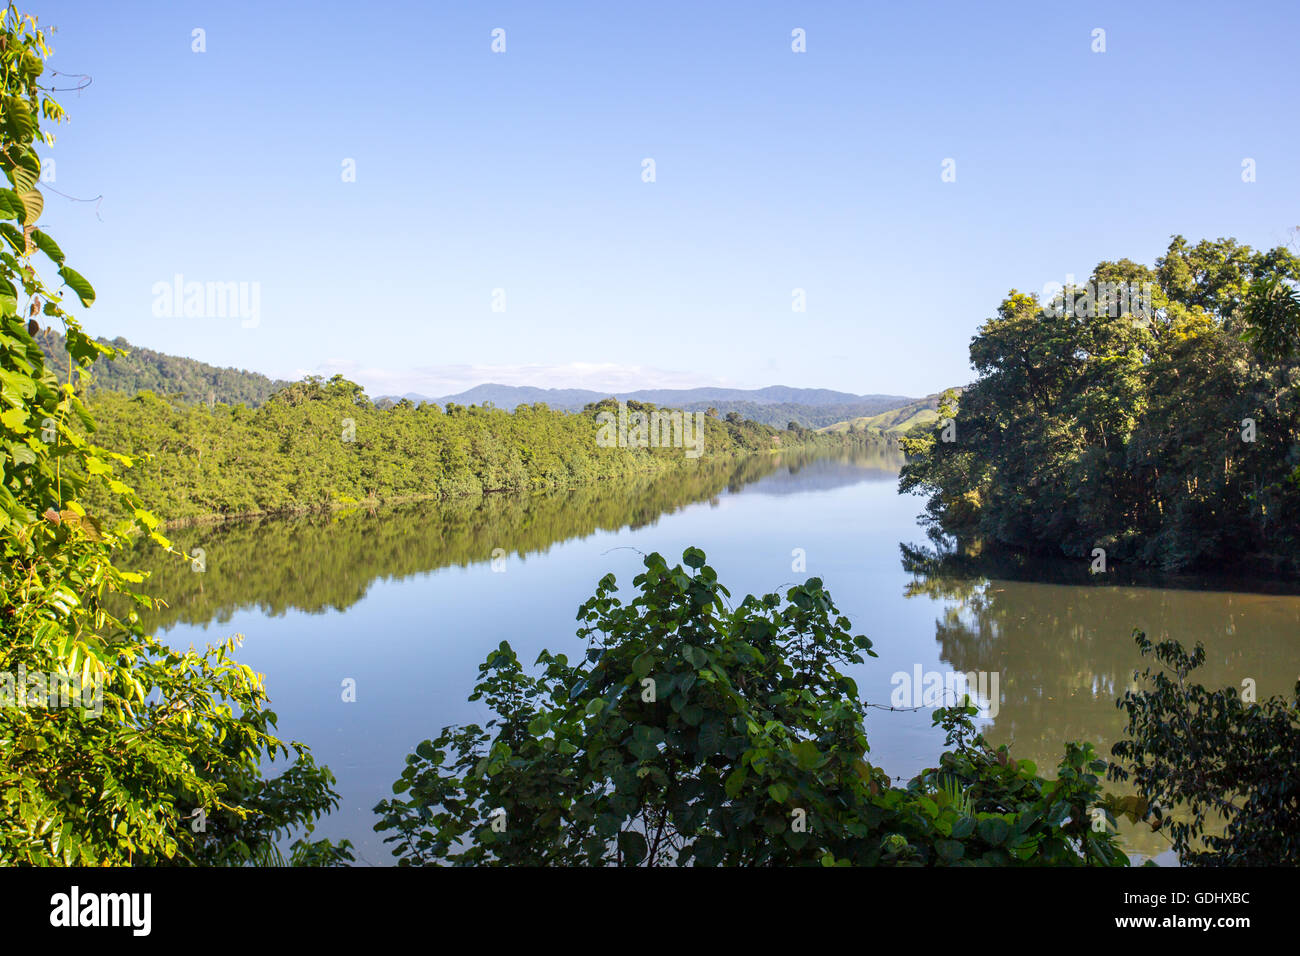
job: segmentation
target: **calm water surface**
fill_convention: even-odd
[[[1208,647],[1202,683],[1238,686],[1254,678],[1261,696],[1286,693],[1300,672],[1300,596],[1224,590],[1038,582],[968,574],[925,575],[906,571],[899,546],[925,543],[916,521],[920,500],[896,494],[897,459],[884,455],[801,459],[788,456],[702,466],[685,477],[526,499],[499,498],[308,518],[246,522],[176,532],[177,544],[206,551],[206,572],[142,551],[136,564],[156,570],[149,587],[171,603],[154,622],[172,645],[205,644],[238,632],[246,636],[240,660],[265,674],[282,735],[305,743],[337,776],[342,805],[317,827],[317,835],[353,840],[361,864],[387,865],[392,858],[373,829],[373,805],[388,795],[408,753],[446,724],[487,721],[486,708],[465,701],[485,654],[505,639],[530,663],[543,647],[574,654],[586,646],[576,638],[576,610],[608,571],[629,589],[644,554],[657,550],[674,562],[689,545],[702,547],[735,601],[813,576],[821,576],[839,606],[880,655],[853,673],[866,700],[888,705],[895,672],[985,671],[1000,678],[996,717],[982,721],[986,737],[1050,772],[1068,740],[1091,740],[1104,755],[1124,726],[1115,704],[1140,662],[1130,634],[1135,627]],[[934,763],[943,743],[927,712],[871,711],[867,727],[873,762],[904,778]],[[1163,837],[1126,826],[1124,837],[1133,854],[1172,862]],[[355,680],[356,702],[344,703],[342,685]],[[806,555],[806,572],[792,571],[795,549]]]

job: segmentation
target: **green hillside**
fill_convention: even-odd
[[[92,367],[92,391],[118,391],[132,396],[146,390],[188,403],[218,403],[256,407],[289,383],[271,379],[258,373],[232,368],[219,368],[197,360],[162,353],[132,345],[122,337],[99,340],[128,352],[112,360],[101,358]],[[51,367],[66,382],[69,365],[63,334],[46,327],[39,331],[36,337]]]
[[[875,431],[885,434],[902,434],[919,425],[928,425],[938,420],[937,409],[941,393],[935,393],[901,407],[870,416],[860,417],[838,422],[820,429],[824,432]]]

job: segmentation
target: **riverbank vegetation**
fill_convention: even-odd
[[[118,477],[130,459],[85,437],[94,423],[72,385],[60,382],[35,339],[41,321],[62,323],[68,355],[78,370],[112,356],[112,347],[90,339],[62,304],[67,294],[88,308],[96,298],[91,284],[68,264],[58,244],[41,230],[40,159],[33,144],[54,141],[40,126],[64,115],[41,81],[49,51],[44,31],[9,3],[0,15],[0,165],[8,184],[0,193],[0,467],[0,764],[0,863],[31,865],[136,865],[238,863],[260,858],[289,833],[303,834],[338,801],[329,771],[315,764],[307,747],[279,739],[262,679],[230,656],[237,639],[180,654],[143,630],[140,614],[153,603],[136,592],[142,576],[121,566],[121,551],[138,535],[169,548],[145,502]],[[299,839],[295,853],[302,861],[341,862],[351,858],[349,846]],[[112,502],[120,520],[91,520],[88,498]],[[57,273],[61,286],[43,280],[41,270]]]
[[[926,517],[935,535],[970,545],[1093,559],[1097,547],[1112,561],[1129,561],[1170,570],[1223,567],[1231,562],[1284,575],[1300,574],[1300,302],[1293,285],[1300,277],[1300,258],[1284,247],[1260,252],[1227,239],[1192,244],[1176,236],[1153,269],[1127,260],[1099,263],[1088,284],[1047,303],[1013,290],[973,338],[969,356],[979,377],[959,397],[950,392],[932,429],[903,441],[909,460],[900,477],[900,490],[927,495]],[[1142,288],[1150,289],[1150,307],[1140,306]]]
[[[946,731],[946,751],[903,787],[870,761],[865,728],[868,707],[844,669],[875,656],[870,639],[854,633],[819,579],[734,603],[701,551],[691,547],[672,568],[658,553],[647,555],[628,602],[611,573],[577,612],[586,651],[577,660],[543,650],[531,675],[507,642],[487,655],[470,699],[491,709],[491,721],[447,728],[416,746],[388,798],[374,808],[399,865],[673,865],[1126,866],[1129,862],[1116,834],[1120,817],[1165,839],[1184,865],[1293,865],[1300,861],[1297,816],[1300,699],[1243,700],[1234,688],[1210,690],[1188,679],[1205,655],[1168,639],[1154,646],[1138,633],[1138,649],[1161,665],[1132,675],[1132,686],[1117,703],[1128,715],[1127,732],[1106,762],[1088,744],[1064,740],[1053,777],[976,732],[970,701],[934,708],[932,720]],[[1111,793],[1101,786],[1104,778],[1132,785],[1132,792]]]
[[[872,436],[823,435],[796,425],[781,430],[738,418],[705,416],[700,458],[687,457],[684,447],[601,447],[599,414],[618,410],[613,399],[591,405],[581,413],[559,412],[542,405],[520,406],[511,413],[488,406],[400,402],[388,408],[377,407],[356,384],[337,376],[327,381],[312,377],[283,388],[258,408],[168,401],[148,391],[132,396],[114,392],[95,393],[88,403],[97,423],[96,439],[134,458],[133,485],[158,508],[167,524],[202,518],[324,510],[356,504],[470,496],[496,492],[522,494],[566,490],[597,482],[691,473],[703,462],[790,449],[823,450],[888,443]],[[652,412],[655,407],[629,401],[628,410]],[[100,497],[95,502],[111,509],[111,500]]]
[[[447,510],[446,534],[421,553],[352,525],[351,546],[376,548],[395,574],[440,561],[481,560],[495,521],[538,526],[507,544],[518,550],[569,532],[544,522],[572,520],[530,505],[536,491],[570,491],[586,528],[617,520],[596,490],[603,481],[645,491],[644,521],[661,512],[670,492],[705,497],[729,480],[719,463],[766,465],[774,451],[828,451],[878,439],[706,416],[703,462],[674,449],[601,447],[598,403],[575,415],[545,407],[376,406],[344,378],[294,382],[255,407],[102,391],[83,402],[88,371],[114,359],[113,345],[90,338],[62,305],[67,294],[89,308],[96,294],[41,227],[41,123],[64,115],[40,81],[50,50],[35,20],[6,5],[0,27],[0,375],[0,863],[26,865],[342,864],[354,860],[349,843],[310,839],[314,823],[339,804],[333,778],[304,745],[279,738],[262,677],[232,658],[238,639],[180,653],[145,629],[156,604],[124,557],[146,541],[174,562],[154,580],[167,590],[194,565],[160,529],[164,519],[314,511],[413,498],[463,499],[509,491],[486,510]],[[418,745],[377,814],[400,863],[607,865],[1125,865],[1113,826],[1118,812],[1165,827],[1187,863],[1297,863],[1297,700],[1257,703],[1189,683],[1204,653],[1137,640],[1175,675],[1150,674],[1121,700],[1130,728],[1109,766],[1088,743],[1065,743],[1054,779],[976,734],[966,702],[934,710],[948,749],[903,787],[867,758],[866,702],[845,670],[875,655],[817,578],[735,604],[698,548],[673,566],[651,553],[626,603],[612,574],[579,610],[582,658],[544,652],[530,676],[507,643],[488,655],[472,695],[496,713],[488,724],[450,727]],[[1100,544],[1120,556],[1176,567],[1241,556],[1293,568],[1297,552],[1297,337],[1296,260],[1289,253],[1177,240],[1153,271],[1124,261],[1099,266],[1095,280],[1157,281],[1156,316],[1042,317],[1036,300],[1013,293],[971,348],[981,381],[940,408],[941,429],[911,442],[902,485],[931,493],[929,515],[939,533],[1075,554]],[[306,599],[317,604],[353,600],[362,582],[322,562]],[[69,369],[52,367],[37,337],[55,321]],[[270,559],[297,575],[303,558],[291,541]],[[1103,771],[1138,790],[1120,798],[1102,792]],[[1208,814],[1228,819],[1222,835],[1206,832]]]
[[[853,633],[819,579],[734,604],[701,550],[692,548],[671,568],[657,552],[646,557],[631,600],[624,604],[613,575],[606,575],[577,615],[588,650],[578,661],[544,651],[530,676],[506,642],[487,657],[470,700],[484,702],[494,714],[488,724],[450,727],[416,747],[394,788],[394,797],[375,807],[399,865],[1127,865],[1111,826],[1093,826],[1105,764],[1088,744],[1068,745],[1053,780],[974,733],[971,706],[937,708],[932,719],[946,729],[949,751],[903,788],[869,760],[864,722],[868,706],[842,668],[875,656],[870,639]]]

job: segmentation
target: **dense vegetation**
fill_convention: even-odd
[[[670,568],[658,553],[646,556],[633,601],[623,604],[613,575],[607,575],[578,613],[589,649],[579,662],[543,651],[540,674],[529,677],[507,643],[488,656],[471,700],[484,700],[495,716],[484,726],[450,727],[416,747],[394,788],[395,796],[375,808],[400,864],[523,865],[1126,865],[1110,827],[1093,825],[1103,764],[1088,745],[1068,745],[1054,781],[973,733],[970,706],[935,710],[952,749],[903,789],[867,760],[866,704],[840,667],[875,655],[866,636],[854,635],[818,579],[730,606],[729,595],[699,549],[687,549],[680,564]]]
[[[1260,253],[1227,238],[1191,244],[1177,236],[1153,269],[1125,260],[1098,264],[1088,289],[1067,290],[1053,305],[1013,290],[972,341],[969,355],[979,377],[958,399],[950,393],[929,433],[904,442],[909,458],[899,488],[928,494],[927,517],[936,536],[1045,554],[1090,556],[1100,547],[1109,559],[1129,560],[1171,569],[1217,567],[1238,561],[1289,574],[1300,573],[1300,296],[1300,259],[1283,247]],[[1128,300],[1108,309],[1097,297],[1103,282],[1152,283],[1152,314],[1146,316]]]
[[[529,493],[567,489],[596,481],[688,472],[702,461],[795,447],[831,449],[847,447],[845,438],[796,429],[781,431],[752,422],[706,417],[701,458],[688,458],[682,448],[600,447],[598,413],[618,410],[612,398],[577,413],[558,412],[541,405],[521,406],[511,413],[491,407],[401,403],[385,409],[372,404],[360,387],[337,376],[327,382],[312,377],[286,387],[257,409],[224,405],[211,407],[168,401],[146,391],[134,397],[110,392],[96,394],[90,405],[99,423],[98,440],[140,458],[133,479],[141,494],[158,504],[168,522],[204,516],[287,512],[334,507],[353,503],[453,497],[494,492]],[[653,406],[630,402],[629,411],[650,411]]]
[[[116,391],[131,395],[148,390],[183,402],[241,404],[254,407],[266,401],[274,392],[288,384],[254,372],[230,368],[220,368],[192,359],[171,355],[133,346],[121,336],[110,341],[102,338],[97,341],[114,349],[112,357],[103,354],[92,364],[89,388],[93,391]],[[70,365],[65,339],[57,329],[45,328],[36,335],[48,365],[62,383],[69,381]]]
[[[338,804],[331,776],[301,744],[279,740],[263,680],[230,656],[238,640],[178,654],[144,629],[154,604],[122,557],[146,539],[187,569],[142,496],[120,479],[141,455],[140,486],[174,518],[510,491],[497,505],[447,509],[448,540],[412,556],[397,541],[358,536],[400,570],[425,561],[473,559],[499,510],[512,527],[552,518],[527,493],[572,488],[583,520],[602,526],[602,478],[645,493],[644,512],[657,514],[669,492],[710,495],[733,465],[763,471],[769,450],[844,448],[844,437],[813,434],[793,420],[784,432],[729,414],[708,419],[704,463],[668,450],[601,448],[595,440],[597,405],[571,416],[536,405],[515,410],[374,404],[346,380],[295,382],[256,409],[190,391],[203,377],[162,375],[174,398],[101,391],[89,410],[81,397],[91,369],[118,355],[112,343],[92,340],[62,307],[64,288],[87,308],[96,294],[43,229],[37,142],[53,143],[39,125],[64,115],[39,82],[49,50],[35,20],[6,5],[0,27],[0,291],[0,683],[11,692],[16,674],[95,688],[94,701],[61,702],[33,689],[0,707],[0,863],[42,865],[271,863],[284,860],[279,846]],[[1067,744],[1054,781],[974,733],[969,706],[936,710],[950,750],[903,788],[867,760],[866,704],[841,668],[875,655],[816,579],[734,605],[701,551],[689,548],[675,567],[651,553],[628,604],[610,574],[578,612],[588,651],[579,662],[545,652],[529,677],[507,643],[489,655],[473,695],[497,714],[486,726],[452,727],[421,743],[378,813],[401,864],[1125,864],[1110,825],[1119,811],[1166,826],[1186,863],[1297,863],[1299,697],[1256,704],[1187,681],[1205,654],[1137,640],[1174,674],[1141,674],[1149,687],[1123,696],[1130,731],[1109,769],[1088,744]],[[1013,293],[972,349],[983,377],[962,400],[957,441],[915,438],[904,484],[932,492],[930,515],[939,531],[1073,554],[1100,542],[1121,554],[1172,566],[1245,554],[1296,567],[1297,360],[1300,320],[1296,258],[1280,250],[1261,255],[1227,241],[1190,247],[1177,239],[1154,273],[1127,262],[1102,264],[1096,278],[1160,279],[1155,319],[1034,317],[1035,302]],[[299,838],[290,857],[301,864],[349,862],[349,846]],[[42,319],[63,324],[57,369],[38,341]],[[1125,799],[1102,795],[1100,771],[1138,787]],[[1251,420],[1251,439],[1233,444],[1238,418]],[[63,284],[54,290],[37,268],[53,269]],[[282,758],[293,762],[273,779],[264,772]],[[544,525],[514,549],[555,533]],[[1207,831],[1210,816],[1226,820],[1222,834]]]
[[[278,739],[262,680],[229,656],[234,643],[176,653],[143,630],[139,613],[152,603],[133,594],[141,575],[123,569],[115,560],[135,532],[166,546],[156,519],[117,474],[130,460],[82,437],[94,425],[71,383],[59,382],[35,339],[39,317],[64,324],[67,351],[76,369],[84,370],[114,350],[87,337],[38,269],[51,268],[85,308],[96,298],[90,283],[66,263],[60,246],[37,226],[43,208],[35,143],[52,144],[40,121],[62,119],[63,111],[40,82],[49,49],[36,21],[7,4],[0,18],[0,163],[9,187],[0,188],[0,559],[0,677],[7,697],[0,709],[0,863],[94,865],[237,862],[267,858],[277,838],[306,827],[337,802],[329,772],[315,764],[306,748]],[[298,841],[298,859],[328,863],[350,858],[348,847]],[[84,503],[93,487],[98,500],[113,500],[121,521],[92,520]],[[263,777],[264,766],[292,755],[294,763],[273,780]],[[109,609],[116,601],[133,607],[119,614]]]
[[[651,553],[626,605],[611,574],[577,613],[588,649],[578,662],[543,650],[536,676],[528,676],[508,642],[487,656],[470,700],[486,703],[493,715],[485,725],[452,726],[419,744],[376,814],[400,865],[1127,865],[1114,834],[1120,816],[1140,825],[1150,838],[1163,833],[1184,865],[1275,865],[1300,863],[1300,683],[1294,700],[1243,701],[1233,688],[1211,691],[1187,679],[1205,658],[1202,647],[1188,654],[1173,640],[1154,646],[1137,633],[1138,648],[1165,668],[1132,674],[1132,686],[1116,703],[1129,715],[1126,737],[1113,747],[1114,762],[1097,759],[1091,745],[1065,741],[1055,781],[973,731],[974,706],[937,708],[932,720],[946,730],[949,750],[902,788],[869,762],[863,723],[868,705],[839,667],[875,656],[868,638],[853,634],[819,579],[733,605],[701,551],[691,548],[675,568]],[[1134,780],[1136,793],[1103,792],[1101,772],[1116,781]]]

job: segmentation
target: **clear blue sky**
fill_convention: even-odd
[[[1295,63],[1300,3],[631,3],[157,2],[61,0],[23,6],[57,29],[50,69],[94,78],[85,92],[60,94],[71,120],[57,128],[55,188],[92,204],[48,194],[43,224],[100,294],[83,319],[92,333],[281,377],[341,371],[371,391],[443,394],[486,380],[547,386],[793,385],[918,395],[970,380],[966,351],[973,332],[1011,287],[1033,292],[1106,259],[1155,260],[1174,233],[1274,246],[1300,221],[1300,160]],[[154,316],[154,287],[180,273],[187,281],[260,283],[260,319]],[[792,29],[806,30],[807,53],[792,53]],[[806,289],[807,312],[792,312],[792,289]],[[1241,161],[1256,160],[1257,182],[1242,183]],[[506,53],[491,52],[493,28],[506,30]],[[205,30],[206,53],[191,52],[193,28]],[[941,182],[943,159],[956,160],[956,182]],[[1105,29],[1106,53],[1092,53],[1093,29]],[[641,181],[645,157],[655,159],[657,182]],[[342,182],[342,162],[356,160],[356,182]],[[495,288],[505,289],[506,312],[491,311]]]

